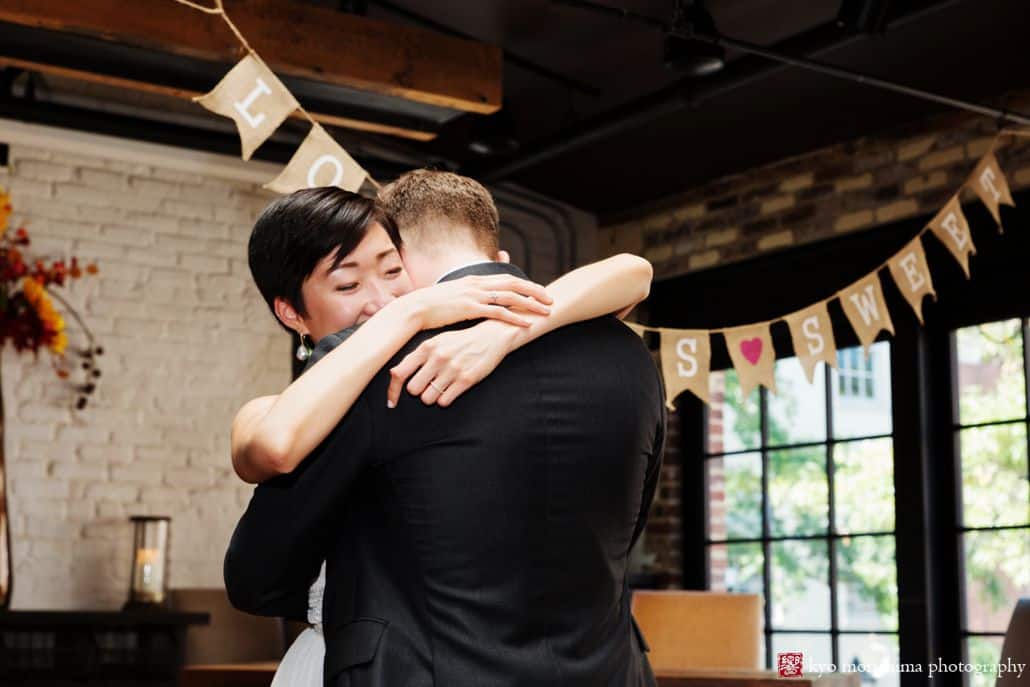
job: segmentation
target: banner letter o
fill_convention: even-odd
[[[318,186],[337,186],[342,181],[344,170],[342,163],[336,158],[329,154],[325,154],[318,158],[312,165],[309,170],[307,177],[307,186],[311,188],[316,186],[316,176],[323,165],[329,164],[333,166],[335,170],[332,180],[326,184],[321,184]]]

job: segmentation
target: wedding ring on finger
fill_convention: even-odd
[[[439,387],[432,381],[429,381],[429,386],[436,390],[438,394],[443,394],[443,390]]]
[[[492,305],[496,305],[497,304],[498,296],[497,292],[491,292],[490,304]]]

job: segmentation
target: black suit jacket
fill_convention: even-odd
[[[418,336],[374,379],[338,426],[295,472],[260,484],[235,531],[225,560],[225,581],[232,604],[247,612],[304,619],[309,587],[323,559],[328,562],[323,624],[327,643],[325,685],[387,687],[422,685],[635,686],[654,684],[643,641],[632,622],[627,577],[627,555],[642,531],[658,478],[664,431],[662,388],[655,365],[638,337],[614,318],[606,317],[564,327],[509,355],[487,380],[470,389],[449,408],[426,406],[406,393],[395,410],[385,407],[388,369],[434,331]],[[493,263],[460,270],[449,279],[477,273],[521,273],[511,266]]]

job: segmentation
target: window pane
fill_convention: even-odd
[[[862,683],[879,687],[896,687],[900,684],[898,639],[896,635],[839,635],[839,653],[842,672],[847,671],[858,672]],[[926,666],[922,666],[924,676],[928,670]],[[912,672],[917,670],[913,665]]]
[[[1026,398],[1021,327],[1020,320],[1009,320],[960,329],[956,333],[956,351],[958,364],[959,420],[962,425],[1026,417]]]
[[[764,558],[761,544],[756,543],[712,545],[708,548],[710,577],[710,589],[714,591],[749,593],[756,593],[764,595],[763,584],[763,566]]]
[[[1000,661],[1003,637],[979,636],[966,638],[966,654],[968,663],[986,665],[997,665]],[[994,673],[982,672],[974,672],[966,675],[967,679],[966,683],[971,687],[995,687],[997,677]]]
[[[1022,525],[1030,523],[1030,481],[1028,481],[1026,424],[1020,423],[960,430],[963,524],[968,527],[980,527],[1006,525]]]
[[[808,535],[826,533],[828,529],[828,490],[826,474],[826,451],[823,446],[775,451],[769,452],[769,487],[770,531],[773,536]]]
[[[890,373],[890,343],[885,341],[873,344],[870,348],[870,361],[866,362],[860,347],[838,351],[838,370],[831,370],[834,438],[854,438],[889,434],[892,430]]]
[[[814,375],[814,382],[810,384],[797,357],[777,361],[775,369],[776,393],[768,395],[769,423],[768,445],[775,446],[822,441],[826,438],[826,412],[825,377],[822,366],[817,366]]]
[[[713,540],[740,538],[758,538],[762,535],[761,512],[761,456],[758,452],[706,459],[709,501],[709,538]]]
[[[841,629],[852,630],[896,630],[898,626],[897,583],[895,556],[895,540],[893,536],[878,536],[874,537],[849,537],[838,540],[837,547],[838,583],[838,615]],[[842,662],[849,657],[840,653]]]
[[[835,515],[837,533],[848,533],[893,531],[895,519],[895,507],[893,475],[893,443],[891,439],[877,439],[837,444],[834,448]]]
[[[784,541],[771,543],[772,567],[772,627],[779,629],[818,629],[830,627],[830,593],[828,581],[828,549],[826,541]]]
[[[832,662],[832,652],[831,637],[827,634],[787,633],[773,633],[772,638],[772,668],[776,669],[776,653],[790,651],[803,651],[803,670],[806,677],[813,672],[813,666],[829,666]]]
[[[1013,609],[1019,597],[1030,596],[1030,528],[1025,529],[977,532],[967,532],[963,534],[965,557],[965,578],[966,630],[976,632],[1005,632]]]
[[[752,393],[745,402],[741,400],[739,380],[735,370],[730,369],[722,372],[715,372],[710,377],[710,402],[708,410],[708,453],[717,453],[737,451],[749,448],[758,448],[760,443],[759,393]]]

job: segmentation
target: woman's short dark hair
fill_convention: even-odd
[[[273,201],[257,219],[249,240],[248,257],[252,277],[270,309],[274,312],[274,302],[277,297],[286,300],[301,316],[307,316],[301,286],[321,260],[329,256],[338,264],[365,238],[372,223],[378,223],[385,229],[394,245],[400,248],[401,240],[395,223],[378,201],[334,187],[322,187],[296,191]]]

